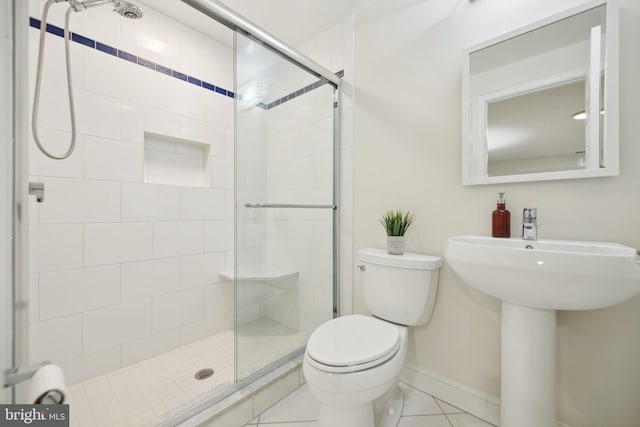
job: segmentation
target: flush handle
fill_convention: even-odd
[[[366,269],[365,265],[361,264],[360,265],[356,265],[356,267],[360,269],[362,271],[366,271]]]

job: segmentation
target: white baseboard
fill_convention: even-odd
[[[475,416],[499,427],[500,413],[500,398],[492,394],[476,390],[463,384],[434,372],[422,369],[419,372],[416,368],[405,366],[400,375],[400,380],[419,390],[436,397]],[[557,427],[571,427],[566,423],[556,422]]]
[[[469,387],[434,372],[424,371],[421,372],[413,368],[404,366],[399,379],[404,382],[424,392],[440,399],[494,425],[498,425],[500,417],[500,399],[496,396],[475,390]]]

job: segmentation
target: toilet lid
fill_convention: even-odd
[[[357,314],[337,318],[324,323],[315,330],[309,338],[306,351],[309,356],[316,361],[326,366],[345,367],[366,364],[370,366],[375,364],[370,363],[378,360],[385,361],[396,352],[400,344],[400,336],[397,326],[372,317]]]

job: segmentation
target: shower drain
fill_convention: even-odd
[[[214,374],[214,370],[210,368],[206,368],[198,371],[194,374],[194,378],[197,380],[203,380],[210,377]]]

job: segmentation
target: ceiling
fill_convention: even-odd
[[[347,16],[356,8],[368,0],[325,0],[321,1],[307,0],[222,0],[221,2],[242,16],[291,46],[299,46],[321,32],[334,25]],[[233,36],[230,30],[179,0],[138,0],[141,4],[145,5],[179,21],[191,28],[231,46]]]

